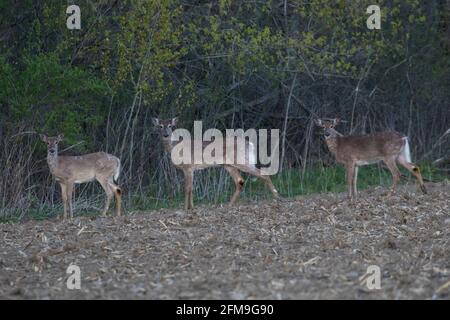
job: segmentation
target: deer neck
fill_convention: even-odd
[[[58,164],[58,151],[52,153],[49,151],[48,150],[47,157],[47,162],[51,173],[53,173],[57,170]]]
[[[333,129],[331,130],[331,134],[330,136],[325,138],[326,142],[327,145],[331,153],[336,157],[337,155],[338,144],[338,140],[342,137],[344,137],[342,134],[337,131]]]
[[[162,141],[164,149],[168,154],[171,154],[171,152],[175,144],[174,140],[173,142],[170,136],[169,138],[162,138]]]
[[[338,138],[337,136],[334,136],[326,138],[326,143],[328,148],[333,155],[336,156],[337,152],[337,147],[338,143],[337,142]]]

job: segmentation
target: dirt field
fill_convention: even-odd
[[[79,217],[68,223],[57,221],[29,221],[24,223],[0,225],[0,298],[14,299],[288,299],[450,299],[450,184],[428,184],[429,195],[423,195],[417,191],[414,185],[401,187],[397,195],[387,198],[385,187],[362,191],[360,201],[349,203],[342,194],[329,194],[295,198],[279,202],[247,203],[241,200],[237,206],[200,206],[188,213],[183,210],[162,210],[142,213],[134,212],[118,219]],[[378,265],[381,271],[381,290],[369,290],[363,278],[369,265]],[[66,270],[71,263],[81,268],[81,290],[66,289]]]

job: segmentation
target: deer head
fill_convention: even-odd
[[[328,119],[324,120],[320,119],[315,120],[315,124],[320,127],[323,128],[323,133],[325,137],[325,139],[333,138],[337,136],[342,136],[342,134],[341,134],[334,129],[334,127],[340,123],[342,121],[338,118],[334,118],[336,119]]]
[[[155,126],[155,127],[159,128],[161,134],[163,139],[170,139],[171,136],[174,128],[176,127],[178,119],[176,116],[175,118],[168,120],[161,120],[157,118],[153,118],[152,121]]]
[[[48,153],[52,155],[53,155],[57,154],[58,148],[58,144],[64,139],[64,135],[62,134],[57,135],[59,136],[53,137],[48,137],[48,136],[44,134],[40,134],[40,136],[41,140],[47,144]]]

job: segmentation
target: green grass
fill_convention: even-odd
[[[317,193],[334,192],[346,192],[346,182],[345,171],[343,167],[339,165],[325,167],[319,166],[307,170],[303,173],[301,169],[294,169],[286,170],[278,174],[271,177],[274,185],[281,195],[286,198]],[[358,190],[363,190],[373,186],[382,186],[388,189],[391,185],[392,181],[392,177],[388,169],[377,165],[359,167],[358,180]],[[252,200],[267,199],[271,198],[271,194],[261,180],[247,175],[243,191],[241,194],[241,199]],[[140,204],[136,207],[140,210],[145,210],[158,209],[162,207],[177,208],[182,208],[184,204],[184,194],[181,192],[171,199],[165,199],[155,202],[150,193],[149,197],[142,199],[139,195],[136,198]],[[201,192],[194,192],[194,200],[195,204],[210,204],[227,203],[231,197],[234,191],[234,185],[231,178],[227,177],[228,182],[228,186],[224,192],[213,192],[206,196],[201,196]],[[449,178],[442,175],[428,162],[420,163],[422,175],[427,181],[438,182]],[[400,184],[403,184],[408,181],[415,182],[415,177],[410,174],[407,170],[401,168],[403,175]],[[206,184],[210,187],[218,180],[218,169],[208,177],[210,183]]]
[[[317,193],[334,192],[345,192],[347,188],[346,183],[345,171],[343,166],[336,165],[327,167],[319,166],[304,171],[303,173],[301,169],[294,169],[286,170],[272,177],[273,183],[282,196],[287,197],[292,197]],[[392,181],[392,177],[388,169],[384,168],[380,165],[360,166],[358,174],[358,190],[363,190],[373,186],[382,186],[386,188],[390,188]],[[270,197],[270,193],[259,180],[251,179],[247,179],[242,197],[251,199],[257,197]],[[426,181],[438,182],[443,181],[448,177],[444,176],[434,169],[431,163],[426,162],[420,164],[422,175]],[[401,169],[404,176],[399,184],[403,184],[407,181],[415,182],[415,177],[410,174],[407,170]],[[231,193],[226,196],[231,196]]]
[[[282,195],[289,197],[314,193],[335,192],[343,192],[347,190],[345,171],[343,166],[336,165],[328,167],[318,167],[305,171],[303,174],[301,170],[292,170],[284,171],[273,179],[274,183],[278,188]],[[392,184],[392,177],[389,171],[380,165],[371,165],[369,166],[363,166],[359,168],[358,177],[358,189],[363,190],[371,186],[383,186],[387,188]],[[423,163],[420,167],[424,179],[435,182],[441,181],[446,178],[439,174],[430,163]],[[401,184],[407,181],[414,181],[415,177],[405,170],[401,170],[404,175],[401,180]]]
[[[317,193],[334,192],[344,192],[346,188],[345,170],[342,166],[337,165],[328,167],[318,166],[307,170],[295,169],[286,170],[272,177],[273,183],[282,196],[286,198]],[[194,204],[210,204],[227,203],[234,192],[234,185],[230,177],[225,174],[227,182],[225,186],[218,186],[220,171],[213,168],[209,173],[200,178],[196,176],[197,188],[194,192]],[[182,191],[178,192],[169,197],[160,198],[156,197],[158,186],[154,186],[142,194],[125,194],[123,200],[124,212],[157,210],[161,208],[184,208],[184,195]],[[358,177],[358,190],[363,190],[372,186],[382,186],[387,189],[391,185],[392,179],[390,171],[380,165],[360,166]],[[16,222],[22,218],[37,220],[43,220],[55,217],[63,211],[62,202],[53,207],[47,206],[26,211],[11,211],[4,215],[7,218],[0,218],[0,222]],[[253,201],[263,199],[270,199],[271,195],[260,179],[245,175],[246,181],[240,199]],[[436,182],[442,181],[449,178],[438,173],[430,163],[426,162],[420,164],[421,171],[425,180]],[[100,193],[95,200],[89,200],[93,207],[102,208],[104,204],[104,195]],[[90,216],[99,216],[99,211],[82,209],[84,210],[76,210],[75,215]],[[404,175],[400,184],[416,179],[406,170],[401,169]],[[109,211],[112,212],[113,202]]]

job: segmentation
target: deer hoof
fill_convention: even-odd
[[[428,194],[428,192],[425,186],[426,185],[421,185],[420,188],[421,186],[421,190],[424,194]]]
[[[279,195],[275,197],[274,196],[274,201],[277,202],[284,203],[282,202],[287,202],[287,199]]]
[[[394,189],[390,189],[390,190],[387,194],[388,197],[390,197],[396,194],[396,190]]]

